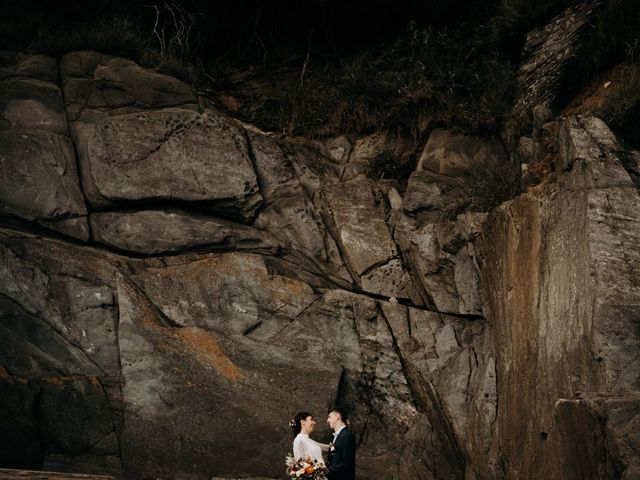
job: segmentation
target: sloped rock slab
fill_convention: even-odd
[[[392,215],[392,223],[394,227],[394,237],[411,269],[415,281],[423,290],[435,309],[444,313],[481,315],[482,311],[482,302],[481,287],[475,252],[474,241],[479,234],[478,230],[484,219],[486,214],[464,214],[457,217],[456,221],[442,222],[422,222],[398,211]]]
[[[381,295],[408,298],[418,304],[422,301],[414,287],[410,277],[406,273],[399,258],[399,254],[384,218],[384,211],[376,202],[371,185],[365,178],[326,187],[322,191],[321,199],[325,216],[332,224],[346,263],[354,277],[365,291]]]
[[[267,263],[262,255],[243,253],[203,254],[187,262],[181,257],[173,257],[162,260],[148,259],[143,263],[144,269],[132,275],[132,279],[168,319],[180,326],[195,326],[230,335],[239,335],[257,339],[270,339],[306,308],[316,300],[317,296],[306,283],[270,272]]]
[[[324,273],[334,282],[342,286],[349,286],[352,280],[342,261],[338,247],[323,222],[318,206],[311,200],[312,194],[303,187],[304,178],[307,174],[303,165],[297,164],[295,158],[290,158],[275,138],[248,130],[248,135],[250,142],[261,192],[265,199],[265,205],[261,210],[253,225],[279,239],[283,249],[296,258],[304,257],[305,263],[312,263],[311,268]]]
[[[118,281],[118,296],[120,304],[120,348],[125,382],[123,388],[125,426],[122,436],[126,474],[135,478],[188,476],[209,480],[211,473],[219,475],[280,475],[282,466],[273,458],[282,458],[291,447],[285,419],[290,418],[293,410],[306,409],[322,412],[324,404],[335,394],[340,376],[339,366],[328,357],[309,353],[304,362],[296,364],[288,352],[233,340],[221,333],[196,327],[175,328],[163,321],[155,308],[136,287],[121,277]],[[251,435],[247,435],[247,423],[254,425]],[[175,447],[167,451],[167,442]]]
[[[2,327],[5,331],[3,338],[2,361],[6,368],[26,378],[48,376],[59,374],[102,376],[113,379],[119,376],[119,364],[116,337],[117,315],[113,296],[114,258],[92,249],[84,249],[59,241],[43,240],[7,230],[0,230],[7,237],[0,240],[0,296],[9,300],[3,301],[3,310],[6,314]]]
[[[564,86],[569,75],[571,63],[577,52],[584,37],[593,14],[597,9],[599,2],[592,1],[578,4],[569,8],[554,18],[546,25],[528,33],[523,51],[522,62],[517,72],[517,90],[514,111],[518,113],[524,118],[528,119],[531,112],[537,105],[545,104],[550,108],[555,106],[556,97]]]
[[[203,247],[220,250],[259,249],[273,251],[277,248],[277,241],[256,229],[229,221],[206,215],[177,210],[141,210],[130,212],[107,212],[92,214],[90,218],[92,237],[96,241],[125,251],[149,255],[187,250]]]

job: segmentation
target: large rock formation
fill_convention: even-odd
[[[537,187],[492,212],[485,225],[483,236],[483,281],[488,316],[495,333],[496,367],[501,380],[498,384],[498,403],[496,448],[493,457],[502,477],[517,478],[525,472],[534,477],[559,478],[636,478],[638,474],[638,435],[627,434],[625,422],[637,423],[640,413],[638,401],[640,382],[639,293],[637,272],[640,265],[640,194],[620,161],[621,148],[607,127],[596,118],[563,119],[558,127],[558,183]],[[489,469],[480,478],[495,478],[496,472]]]
[[[603,123],[593,118],[570,118],[557,125],[557,182],[537,187],[488,214],[468,212],[460,177],[507,160],[497,140],[436,130],[406,188],[364,176],[366,162],[382,148],[385,136],[299,141],[269,135],[210,110],[184,83],[125,60],[92,52],[74,52],[60,59],[21,57],[0,69],[0,81],[18,84],[3,90],[0,159],[12,175],[0,182],[0,409],[0,466],[110,474],[118,478],[278,478],[291,444],[287,421],[297,410],[310,410],[321,420],[331,402],[349,407],[358,444],[358,477],[393,479],[519,478],[526,471],[533,477],[596,478],[637,475],[640,453],[634,427],[638,421],[638,293],[634,274],[640,253],[637,236],[638,190],[621,164],[621,148]],[[320,425],[316,436],[322,440],[329,432]],[[58,64],[65,96],[60,95]]]

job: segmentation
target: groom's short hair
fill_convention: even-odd
[[[339,414],[341,418],[342,421],[346,423],[348,419],[348,413],[346,409],[344,407],[336,405],[337,406],[332,406],[328,411],[328,413],[335,412]]]

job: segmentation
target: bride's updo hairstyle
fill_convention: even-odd
[[[312,414],[308,412],[298,412],[294,417],[289,423],[289,424],[292,429],[294,437],[298,435],[301,431],[301,421],[304,420],[310,416],[312,416]]]

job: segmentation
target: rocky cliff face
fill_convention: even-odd
[[[298,410],[309,410],[322,420],[329,403],[349,406],[358,443],[358,469],[360,478],[422,479],[551,477],[562,478],[634,477],[638,471],[638,313],[638,191],[622,164],[629,158],[603,123],[594,118],[573,118],[557,122],[557,174],[554,181],[533,189],[487,215],[467,212],[460,178],[487,164],[506,161],[506,155],[496,138],[464,136],[436,129],[402,195],[391,183],[363,175],[367,160],[390,142],[381,135],[313,141],[278,138],[223,116],[179,80],[140,68],[130,61],[84,50],[61,57],[23,56],[1,69],[0,163],[5,174],[0,180],[0,205],[4,215],[0,231],[0,405],[7,414],[1,426],[0,465],[113,474],[121,478],[278,478],[291,441],[286,422]]]
[[[534,477],[563,478],[636,478],[640,473],[638,469],[638,436],[640,369],[638,289],[640,199],[636,186],[622,164],[623,150],[604,123],[594,118],[577,117],[558,121],[551,127],[557,131],[557,182],[532,188],[527,193],[495,210],[487,220],[483,237],[483,281],[488,315],[495,332],[496,365],[499,378],[498,397],[506,401],[499,403],[496,421],[499,457],[510,460],[503,467],[507,477],[518,478],[526,472]]]

